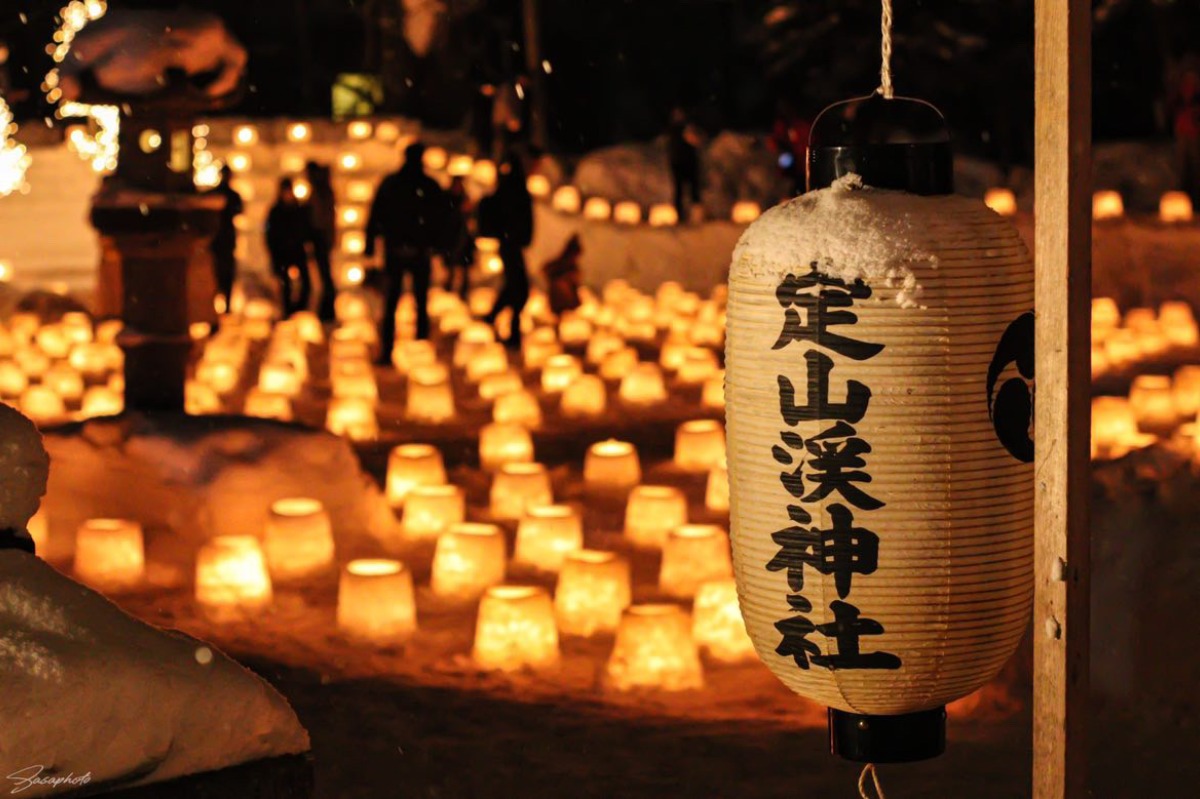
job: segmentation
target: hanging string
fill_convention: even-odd
[[[861,799],[872,799],[867,792],[867,778],[869,774],[872,779],[874,789],[878,799],[887,799],[882,788],[877,770],[874,764],[868,763],[864,768],[858,781],[858,788]],[[884,0],[885,6],[890,5],[889,0]]]
[[[893,16],[892,0],[882,0],[881,41],[881,82],[878,92],[886,99],[894,99],[894,94],[891,69]]]

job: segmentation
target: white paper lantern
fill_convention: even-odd
[[[1017,231],[977,200],[866,189],[852,175],[768,212],[746,231],[735,252],[729,280],[726,391],[735,571],[745,620],[760,657],[790,689],[843,712],[873,716],[930,713],[986,684],[1011,656],[1028,624],[1032,591],[1032,392],[1033,286],[1031,258]]]

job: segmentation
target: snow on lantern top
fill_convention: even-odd
[[[46,490],[49,471],[49,457],[43,445],[41,436],[33,422],[12,407],[0,403],[0,473],[3,477],[0,481],[0,530],[23,531],[36,512]]]

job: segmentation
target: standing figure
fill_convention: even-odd
[[[503,265],[503,286],[491,310],[484,319],[492,325],[501,311],[506,308],[512,309],[512,317],[509,336],[504,343],[511,349],[519,349],[521,344],[520,316],[529,298],[530,286],[524,251],[533,239],[533,215],[532,198],[527,188],[525,171],[518,158],[509,154],[501,164],[497,187],[494,193],[481,201],[478,214],[481,235],[497,238],[500,243],[499,252]]]
[[[226,312],[230,309],[232,301],[232,293],[236,275],[236,261],[235,254],[237,235],[235,219],[244,212],[244,203],[238,192],[232,187],[233,171],[227,164],[221,168],[221,179],[214,192],[224,197],[225,203],[220,213],[217,230],[210,244],[217,294],[224,299],[216,306]]]
[[[667,136],[668,159],[674,185],[674,202],[680,222],[688,219],[685,198],[693,205],[698,205],[700,201],[699,173],[700,169],[699,150],[699,137],[683,110],[678,107],[672,110]]]
[[[448,225],[444,257],[447,271],[445,290],[449,292],[454,290],[455,276],[461,274],[459,294],[465,301],[469,291],[469,271],[475,257],[475,243],[471,228],[472,226],[473,204],[466,190],[465,180],[461,177],[455,176],[449,188],[449,213],[447,219]]]
[[[1190,196],[1194,203],[1200,203],[1200,66],[1190,60],[1182,66],[1172,101],[1173,129],[1176,142],[1180,188]]]
[[[798,113],[790,101],[782,100],[767,143],[775,155],[779,171],[789,185],[790,196],[794,196],[802,191],[806,181],[807,152],[811,123]]]
[[[405,275],[410,276],[416,305],[417,339],[429,339],[430,329],[427,301],[431,277],[431,257],[434,251],[444,246],[450,205],[448,196],[433,179],[425,173],[423,163],[425,146],[418,142],[406,147],[404,165],[381,182],[371,207],[367,228],[366,255],[373,258],[376,248],[376,239],[384,239],[384,261],[386,281],[385,301],[381,323],[379,364],[389,364],[395,341],[396,311],[402,295]]]
[[[325,322],[333,321],[336,292],[331,265],[331,255],[336,237],[336,200],[329,167],[309,160],[304,168],[311,190],[308,205],[313,236],[314,257],[321,286],[317,307],[318,317]]]
[[[296,196],[292,179],[286,177],[280,180],[278,197],[267,218],[266,238],[273,272],[280,283],[283,316],[287,318],[297,311],[307,308],[311,295],[311,278],[309,274],[308,247],[313,241],[312,229],[307,209],[301,204]]]
[[[580,258],[582,251],[579,235],[575,234],[569,240],[560,255],[543,266],[543,271],[547,279],[550,306],[553,314],[560,315],[565,311],[576,309],[581,305],[579,292],[581,284]]]

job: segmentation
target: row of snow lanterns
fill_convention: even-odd
[[[1134,378],[1128,396],[1103,396],[1094,398],[1092,405],[1091,451],[1093,460],[1116,460],[1133,451],[1145,448],[1178,431],[1194,441],[1197,437],[1197,415],[1200,410],[1200,365],[1186,364],[1177,368],[1172,375],[1140,375]]]
[[[1192,222],[1194,217],[1192,199],[1187,193],[1180,191],[1166,191],[1159,199],[1158,220],[1165,224],[1180,224]],[[1123,218],[1125,214],[1124,200],[1117,190],[1105,189],[1094,192],[1093,197],[1092,216],[1094,221],[1109,221]],[[985,204],[1001,216],[1015,216],[1018,209],[1016,197],[1012,189],[996,187],[988,190],[985,195]]]
[[[67,312],[56,322],[44,324],[35,313],[17,312],[0,329],[0,399],[15,406],[40,426],[73,419],[120,414],[124,404],[123,355],[115,340],[122,326],[118,320],[107,320],[96,326],[85,312]]]
[[[1113,298],[1101,297],[1093,299],[1091,322],[1091,372],[1093,377],[1126,370],[1138,364],[1164,355],[1171,351],[1188,351],[1200,346],[1200,330],[1190,305],[1181,301],[1168,301],[1161,304],[1158,310],[1146,307],[1133,308],[1122,315]]]

